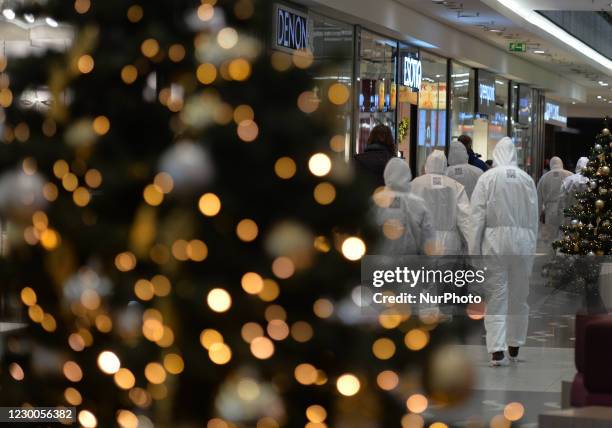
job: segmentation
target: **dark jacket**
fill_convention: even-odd
[[[468,163],[479,168],[483,171],[485,172],[489,169],[487,164],[483,161],[477,156],[476,155],[473,150],[469,149],[468,150]]]
[[[365,151],[354,156],[356,167],[358,173],[370,177],[373,185],[377,186],[384,186],[384,170],[387,163],[391,158],[396,157],[385,146],[377,143],[373,143],[366,146]]]

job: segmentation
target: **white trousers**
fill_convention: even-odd
[[[486,341],[488,353],[506,350],[508,346],[518,347],[525,344],[528,325],[529,307],[527,300],[529,293],[529,282],[533,264],[533,256],[498,256],[489,268],[486,277],[487,297],[485,317]]]

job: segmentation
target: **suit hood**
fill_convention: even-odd
[[[448,160],[449,166],[464,164],[468,163],[468,158],[469,160],[468,153],[466,147],[462,143],[457,141],[453,141],[450,145],[449,149],[449,153]]]
[[[589,161],[590,160],[586,157],[581,157],[577,162],[575,172],[577,173],[581,173],[582,169],[586,167]]]
[[[428,174],[440,174],[444,175],[446,171],[447,167],[447,160],[445,155],[443,151],[439,150],[434,150],[428,157],[426,161],[425,168],[425,172]]]
[[[410,189],[410,183],[412,179],[412,175],[410,167],[403,159],[397,158],[393,158],[388,161],[384,171],[384,177],[385,185],[392,190],[400,192],[408,192]]]
[[[560,157],[555,156],[550,159],[550,168],[551,170],[558,169],[563,169],[563,162]]]
[[[497,143],[493,151],[493,166],[517,166],[517,152],[514,144],[510,137],[504,137]]]

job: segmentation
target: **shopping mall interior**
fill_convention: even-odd
[[[144,428],[450,428],[603,428],[612,426],[612,207],[612,5],[610,0],[341,0],[0,0],[0,403],[0,425]],[[373,283],[374,273],[396,269],[424,275],[420,282],[396,279]],[[447,294],[458,297],[450,304],[423,302],[423,296]],[[484,280],[463,286],[466,272]]]

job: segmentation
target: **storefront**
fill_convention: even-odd
[[[357,31],[356,68],[356,101],[355,122],[358,126],[355,133],[354,146],[355,153],[363,151],[371,130],[376,125],[383,124],[390,127],[396,140],[399,156],[404,158],[414,167],[415,152],[414,139],[417,135],[416,126],[418,95],[421,84],[423,71],[418,49],[358,27]]]
[[[415,175],[422,174],[426,158],[435,149],[447,150],[449,142],[463,134],[469,135],[474,140],[474,149],[484,160],[490,159],[496,143],[504,136],[512,136],[519,152],[519,166],[532,173],[535,127],[534,90],[526,85],[518,84],[485,70],[475,69],[365,28],[330,18],[301,6],[287,3],[275,3],[275,13],[294,14],[293,30],[304,29],[299,37],[288,36],[289,40],[297,40],[312,53],[318,74],[313,76],[315,94],[326,94],[330,86],[339,82],[349,88],[350,99],[338,113],[336,135],[340,136],[341,142],[336,141],[335,150],[342,152],[347,160],[364,150],[373,127],[382,123],[391,129],[397,144],[398,155],[408,161]],[[300,47],[283,45],[279,47],[286,52]],[[272,49],[279,48],[278,43],[272,42]],[[278,20],[275,27],[277,40],[279,24]]]

